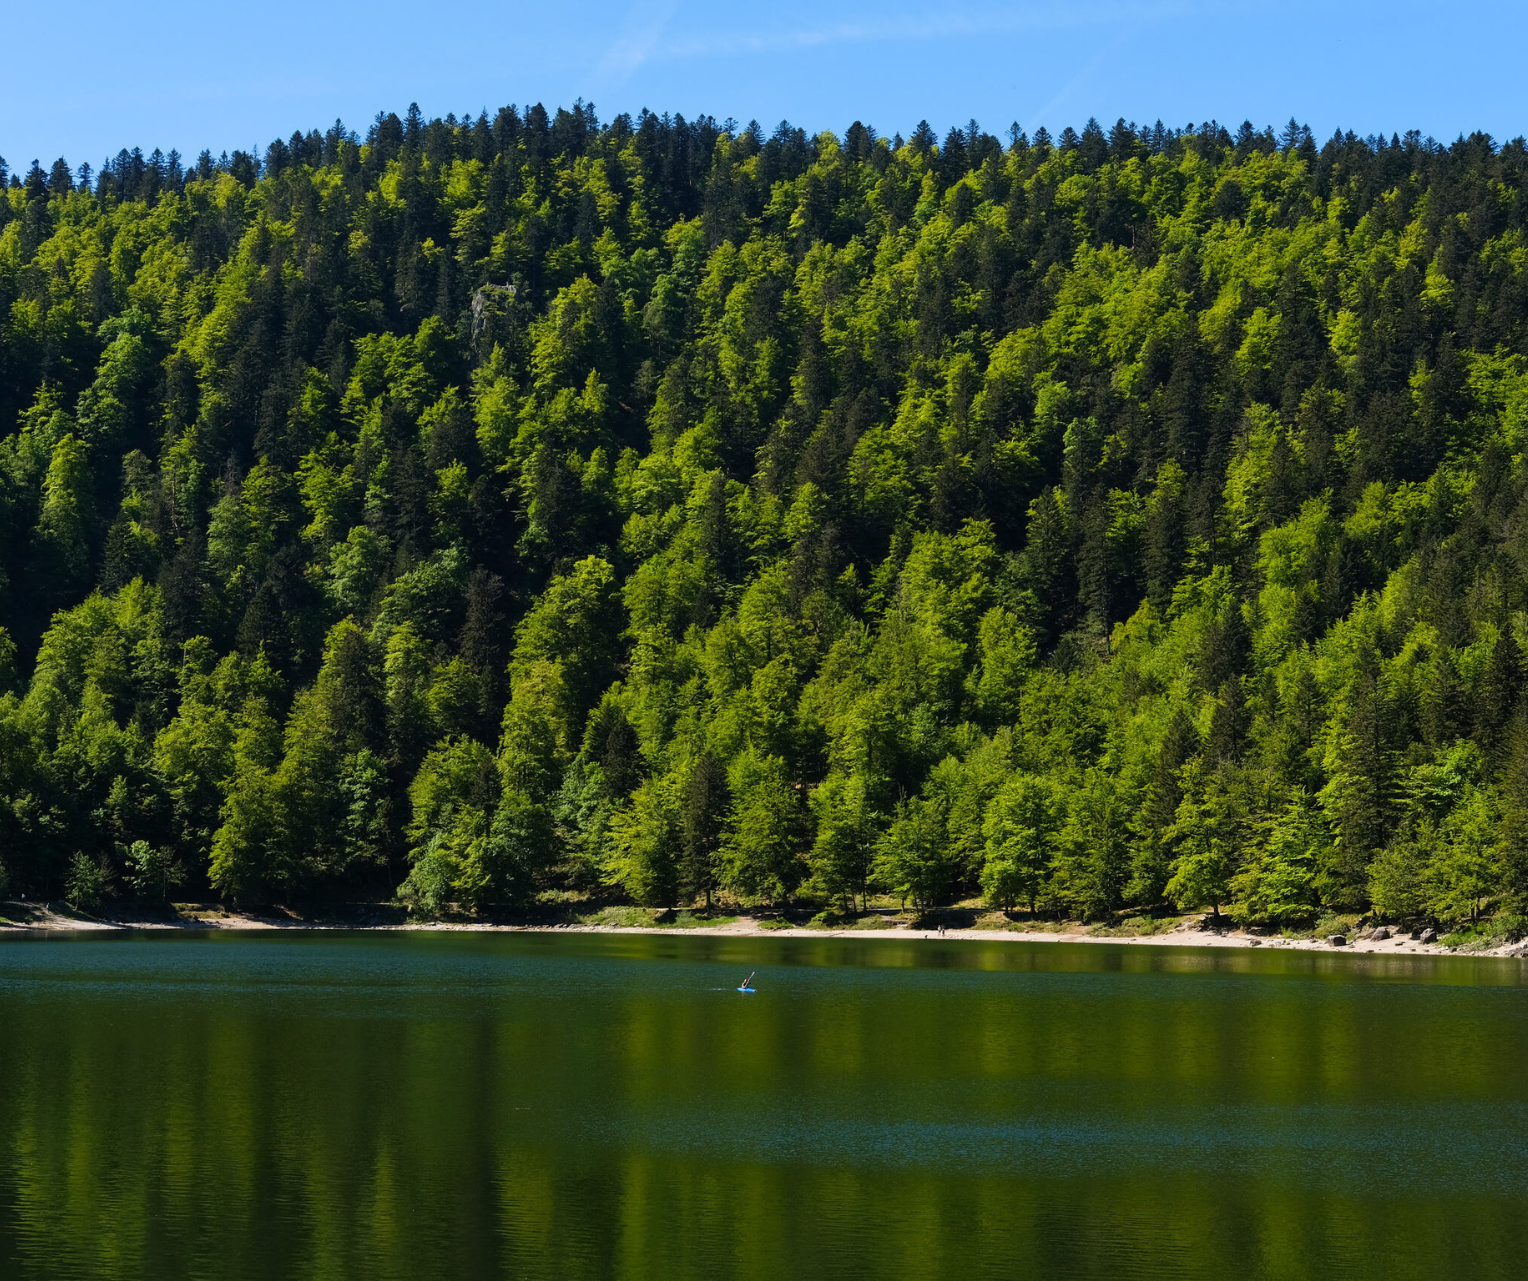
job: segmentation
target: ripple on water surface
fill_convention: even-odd
[[[283,932],[6,941],[0,944],[0,1275],[8,1277],[595,1277],[668,1278],[1094,1276],[1504,1275],[1528,1246],[1528,1002],[1521,962],[1036,944],[634,936]],[[760,992],[745,998],[732,989],[754,968]]]

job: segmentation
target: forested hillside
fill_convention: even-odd
[[[857,123],[842,137],[649,115],[602,124],[582,105],[440,121],[380,116],[363,139],[337,126],[218,161],[124,152],[102,169],[17,170],[0,200],[0,872],[13,895],[221,897],[240,904],[401,896],[422,911],[491,910],[566,891],[624,895],[641,904],[803,898],[846,905],[880,889],[925,907],[979,894],[995,907],[1097,919],[1124,908],[1219,906],[1250,922],[1294,924],[1333,908],[1459,922],[1528,897],[1528,245],[1523,141],[1312,138],[1308,130],[1113,128],[999,139],[970,127],[888,140]]]

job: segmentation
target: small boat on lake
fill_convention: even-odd
[[[748,993],[753,993],[756,989],[751,985],[757,972],[751,972],[750,974],[737,989],[739,992]]]

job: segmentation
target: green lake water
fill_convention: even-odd
[[[234,933],[0,941],[0,1278],[625,1278],[1342,1277],[1507,1277],[1528,1260],[1528,989],[1521,961],[944,941],[430,933]],[[732,990],[755,969],[757,994]]]

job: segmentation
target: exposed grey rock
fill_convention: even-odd
[[[1437,931],[1431,928],[1427,928],[1422,931],[1418,937],[1420,942],[1424,944],[1429,944],[1435,942],[1438,937]]]
[[[1336,947],[1346,946],[1348,941],[1345,935],[1339,934],[1334,934],[1328,937],[1328,943]]]
[[[1391,938],[1391,931],[1388,927],[1382,926],[1375,929],[1371,936],[1372,940],[1377,942],[1381,941],[1385,941]]]

